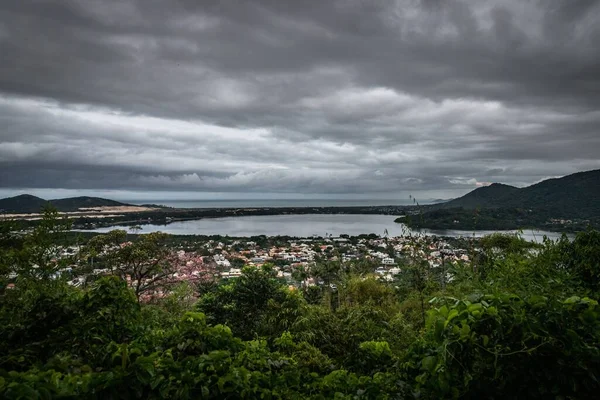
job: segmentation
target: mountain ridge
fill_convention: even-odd
[[[474,208],[495,206],[498,200],[502,199],[519,190],[519,188],[501,183],[494,183],[488,186],[480,187],[470,192],[463,196],[441,204],[439,208]]]
[[[48,205],[52,205],[62,212],[72,212],[77,211],[81,208],[87,208],[113,206],[131,206],[128,204],[108,199],[96,197],[82,196],[48,200],[28,194],[22,194],[16,196],[0,199],[0,211],[3,213],[40,213],[44,207]]]
[[[454,208],[471,209],[515,208],[544,210],[548,212],[555,213],[557,217],[587,217],[599,211],[600,195],[600,170],[595,170],[580,172],[558,178],[551,178],[523,188],[497,183],[484,187],[478,188],[461,197],[433,207],[433,209],[450,209]]]

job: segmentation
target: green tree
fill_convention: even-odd
[[[13,266],[15,272],[21,277],[28,277],[45,280],[53,278],[65,268],[69,265],[69,259],[65,257],[61,257],[61,251],[68,242],[67,235],[71,228],[72,222],[67,218],[62,218],[54,207],[50,206],[44,208],[42,218],[32,231],[25,235],[23,245],[21,249],[16,255]]]
[[[577,275],[584,286],[595,292],[600,291],[600,231],[589,230],[584,232],[579,233],[570,245],[563,243],[563,264]]]
[[[105,235],[96,237],[88,244],[88,253],[93,257],[98,257],[104,267],[110,269],[112,273],[129,282],[138,300],[145,294],[151,294],[157,290],[167,291],[173,284],[172,276],[178,267],[178,262],[167,244],[168,235],[161,232],[155,232],[141,236],[134,242],[122,242],[127,232],[117,230]]]
[[[562,301],[541,296],[523,297],[507,294],[472,296],[471,301],[450,299],[446,304],[429,312],[426,333],[422,341],[417,341],[411,350],[405,366],[414,379],[422,398],[497,398],[526,399],[565,398],[582,399],[594,397],[597,390],[600,367],[600,310],[596,301],[588,298],[571,297]]]
[[[277,279],[275,272],[270,266],[266,265],[260,267],[244,267],[241,276],[216,287],[213,291],[207,293],[200,298],[197,306],[199,310],[206,314],[209,324],[227,324],[237,336],[247,339],[252,338],[256,335],[274,337],[278,336],[291,325],[300,314],[301,308],[304,301],[297,290],[290,290]]]

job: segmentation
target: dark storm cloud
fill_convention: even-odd
[[[58,1],[4,1],[0,5],[0,185],[5,188],[53,188],[338,193],[442,191],[453,195],[494,180],[523,186],[547,177],[600,167],[597,154],[600,150],[600,1],[562,0],[446,1],[424,0],[278,1],[160,1],[156,0]]]

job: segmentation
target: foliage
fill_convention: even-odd
[[[49,206],[43,209],[43,216],[41,220],[31,232],[23,238],[23,246],[19,252],[15,254],[15,258],[13,268],[14,272],[21,276],[29,276],[46,280],[55,277],[68,263],[68,258],[60,258],[60,244],[71,227],[71,223],[68,219],[60,217],[57,210]]]
[[[138,300],[144,294],[151,294],[155,291],[163,289],[172,283],[169,279],[176,270],[176,261],[166,243],[168,235],[160,232],[155,232],[141,236],[134,242],[124,242],[127,232],[122,230],[113,230],[109,234],[94,237],[88,244],[86,251],[91,258],[100,258],[97,262],[125,280],[129,281]]]
[[[301,295],[295,290],[290,290],[276,279],[273,269],[267,265],[260,268],[252,267],[244,268],[240,277],[216,287],[201,298],[197,306],[199,310],[206,314],[208,321],[212,324],[227,324],[237,336],[246,339],[252,339],[255,335],[264,336],[272,335],[277,336],[287,329],[295,320],[301,311],[304,301]]]
[[[553,210],[541,208],[502,207],[498,208],[483,208],[479,209],[463,208],[425,209],[419,218],[408,218],[396,221],[405,223],[412,228],[475,230],[512,230],[533,228],[551,231],[568,232],[575,232],[583,230],[590,226],[596,229],[600,228],[600,220],[598,212],[591,212],[571,217],[560,217],[566,215]]]
[[[418,388],[432,398],[458,397],[479,398],[592,398],[597,390],[600,369],[600,310],[597,301],[586,298],[572,297],[562,301],[540,296],[524,298],[509,294],[474,296],[471,300],[449,300],[446,304],[429,312],[428,328],[423,340],[414,345],[405,367],[414,378]]]
[[[517,234],[495,233],[484,237],[480,240],[480,244],[484,251],[489,252],[497,251],[504,254],[509,253],[523,253],[529,249],[536,247],[535,243],[526,241]]]
[[[584,284],[588,288],[597,293],[600,289],[600,232],[590,230],[578,234],[572,244],[563,240],[562,245],[562,261],[566,268],[572,271]]]
[[[434,208],[444,208],[485,209],[492,210],[502,208],[506,210],[523,210],[533,215],[542,215],[545,219],[552,218],[573,218],[588,219],[598,217],[600,209],[597,200],[600,195],[600,170],[593,170],[570,175],[557,179],[548,179],[531,186],[519,189],[514,187],[495,183],[486,187],[480,187],[462,197],[433,207]]]
[[[482,239],[478,256],[472,264],[452,263],[442,269],[450,278],[441,281],[439,267],[432,267],[423,256],[427,241],[415,242],[414,253],[405,257],[399,277],[388,282],[368,273],[368,267],[326,263],[304,273],[315,273],[328,284],[302,290],[288,287],[270,266],[244,268],[241,277],[198,287],[188,284],[168,285],[167,295],[148,302],[137,302],[141,292],[134,279],[148,280],[135,271],[148,271],[147,279],[167,273],[173,266],[163,235],[145,235],[128,244],[124,230],[91,240],[84,249],[89,263],[110,272],[82,287],[73,286],[66,271],[70,257],[55,258],[67,225],[50,209],[39,228],[19,236],[0,231],[1,278],[15,286],[0,290],[0,399],[72,398],[123,399],[399,399],[410,398],[433,399],[455,398],[474,399],[594,399],[600,387],[600,307],[598,303],[599,233],[592,231],[581,233],[572,243],[566,238],[534,247],[515,237],[498,235]]]

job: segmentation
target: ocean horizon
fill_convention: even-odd
[[[136,205],[147,204],[161,205],[176,208],[245,208],[254,207],[258,208],[281,207],[341,207],[364,206],[403,206],[415,204],[409,199],[404,200],[398,199],[225,199],[221,200],[122,200],[125,202]],[[435,200],[428,200],[420,204],[431,204]]]

